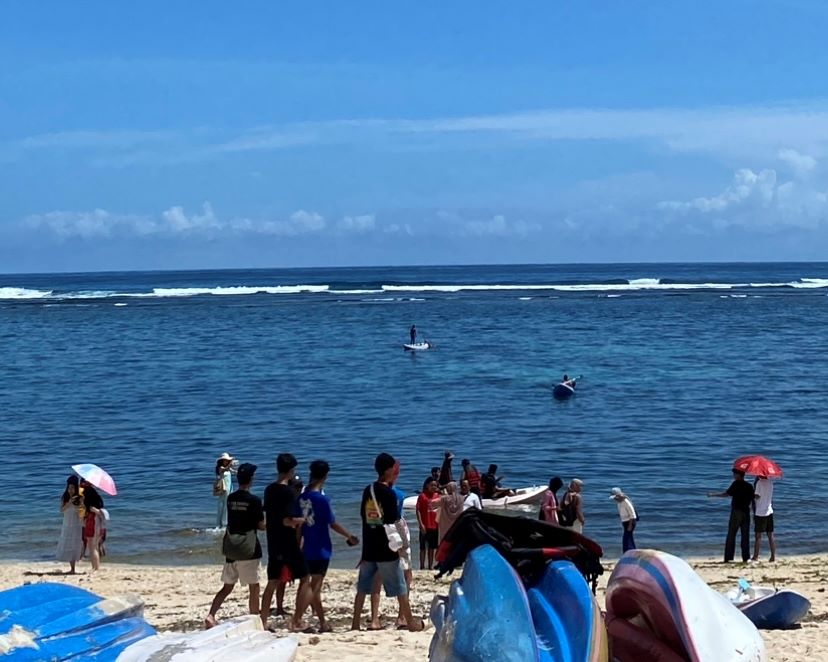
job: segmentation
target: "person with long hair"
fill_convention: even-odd
[[[555,525],[559,524],[558,512],[559,508],[557,497],[557,493],[563,485],[563,481],[560,477],[556,476],[550,480],[548,488],[544,494],[539,514],[539,519]]]
[[[213,493],[217,500],[217,507],[216,528],[224,528],[227,526],[227,503],[229,495],[232,491],[232,474],[234,473],[233,464],[234,458],[225,452],[217,459],[215,469],[215,476],[213,488]]]
[[[103,499],[93,485],[86,480],[82,480],[80,485],[83,490],[83,504],[85,511],[84,526],[83,530],[86,543],[86,549],[89,555],[92,571],[100,569],[101,547],[105,533],[103,508],[104,504]]]
[[[61,497],[60,510],[63,514],[63,521],[55,557],[60,561],[68,562],[70,566],[69,574],[76,574],[76,564],[83,556],[83,525],[80,510],[82,503],[79,491],[79,478],[73,474],[67,478],[65,489]]]

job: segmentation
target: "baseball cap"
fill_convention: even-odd
[[[256,464],[247,463],[243,463],[238,467],[237,472],[237,477],[239,484],[246,484],[250,482],[257,468]]]

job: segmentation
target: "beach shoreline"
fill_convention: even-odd
[[[78,575],[64,574],[68,566],[55,562],[33,562],[1,561],[0,566],[0,591],[26,582],[55,581],[76,585],[108,597],[130,593],[139,595],[145,600],[145,618],[160,631],[188,631],[200,629],[212,598],[220,586],[221,565],[217,564],[187,565],[143,565],[114,563],[104,564],[100,572],[90,574],[88,562],[80,563]],[[752,583],[790,588],[803,594],[811,600],[812,608],[800,627],[792,630],[763,632],[770,662],[804,662],[816,659],[828,659],[828,594],[825,589],[828,576],[828,554],[783,557],[776,563],[763,562],[749,565],[738,563],[725,564],[710,558],[687,559],[694,569],[716,590],[725,591],[743,577]],[[410,662],[427,659],[432,627],[420,634],[393,629],[396,602],[383,597],[384,631],[367,631],[367,611],[361,632],[349,631],[357,572],[350,570],[331,570],[326,580],[324,598],[327,618],[335,630],[330,634],[294,634],[300,643],[298,660],[310,662],[329,660],[335,655],[340,662],[355,662],[359,660],[384,660],[391,656],[398,662]],[[428,620],[428,611],[433,595],[447,593],[450,583],[459,573],[437,580],[431,571],[416,571],[412,602],[415,614]],[[247,609],[247,589],[237,586],[219,615],[222,619],[245,614]],[[603,608],[605,586],[614,562],[605,560],[606,571],[599,581],[598,600]],[[275,618],[270,622],[287,636],[286,622]],[[291,610],[294,591],[289,588],[285,606]]]

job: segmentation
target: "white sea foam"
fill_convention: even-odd
[[[121,302],[120,302],[114,304],[115,307],[125,307],[129,304]]]
[[[465,291],[547,291],[580,292],[628,291],[649,290],[692,290],[715,289],[729,289],[748,286],[744,284],[716,283],[662,283],[655,279],[640,279],[647,282],[625,283],[599,283],[566,285],[562,284],[478,284],[440,285],[436,284],[418,285],[383,285],[383,290],[387,292],[438,292],[455,293]]]
[[[522,301],[530,301],[534,298],[532,297],[519,297],[518,299]]]
[[[0,299],[42,299],[50,297],[52,295],[52,291],[36,290],[24,288],[12,287],[0,287]]]
[[[152,293],[137,293],[128,296],[147,297],[160,297],[167,298],[206,295],[232,296],[259,294],[291,294],[328,292],[329,285],[296,285],[294,286],[236,286],[205,288],[194,287],[190,288],[153,288]]]
[[[792,286],[796,288],[824,288],[828,287],[828,279],[810,278],[803,278],[797,283],[791,283]]]
[[[638,279],[627,280],[630,285],[637,285],[641,286],[656,285],[660,284],[660,280],[651,278],[642,278]]]

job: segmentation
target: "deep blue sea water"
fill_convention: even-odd
[[[356,528],[360,490],[371,479],[373,457],[384,449],[402,460],[401,487],[413,493],[447,448],[483,468],[495,461],[510,485],[546,483],[552,475],[585,480],[586,531],[613,556],[620,552],[620,528],[609,488],[622,486],[642,513],[637,542],[684,554],[720,554],[728,516],[728,502],[704,497],[729,485],[729,465],[738,454],[765,453],[786,470],[775,496],[780,554],[828,549],[825,497],[820,487],[828,467],[828,418],[824,388],[828,380],[828,264],[685,264],[446,267],[18,275],[0,276],[0,451],[5,465],[0,558],[50,559],[60,529],[58,499],[71,463],[96,462],[115,476],[121,494],[106,501],[110,511],[110,559],[164,563],[218,559],[211,488],[215,458],[224,450],[259,465],[257,493],[275,476],[274,458],[280,451],[294,452],[304,469],[312,459],[326,458],[334,468],[327,490],[343,523]],[[553,402],[550,389],[563,372],[584,375],[574,400]],[[437,348],[413,356],[401,350],[412,322]],[[353,565],[356,553],[340,544],[337,565]]]

